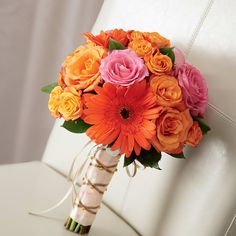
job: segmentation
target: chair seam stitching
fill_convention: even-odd
[[[196,40],[197,36],[198,36],[201,29],[205,21],[206,20],[211,9],[215,0],[210,0],[207,5],[203,12],[203,13],[197,25],[196,26],[191,39],[190,40],[187,48],[185,54],[186,52],[186,56],[188,56]]]
[[[188,57],[198,36],[201,29],[203,25],[209,14],[210,10],[211,10],[213,5],[215,1],[216,0],[209,0],[209,1],[198,23],[195,28],[194,33],[193,31],[192,37],[189,42],[188,46],[185,52],[186,56],[187,57]],[[214,105],[210,103],[208,103],[209,107],[210,107],[215,111],[223,118],[228,122],[232,124],[234,126],[236,126],[236,121],[231,117],[222,112],[219,108]]]
[[[230,223],[226,231],[224,236],[227,236],[234,223],[236,218],[236,213],[233,217],[233,218]]]

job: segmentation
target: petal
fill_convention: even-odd
[[[153,120],[151,119],[156,119],[159,115],[160,108],[153,108],[148,110],[147,109],[144,113],[143,111],[143,116],[147,119]]]
[[[141,148],[135,140],[134,145],[134,150],[136,155],[139,156],[141,151]]]
[[[118,136],[120,132],[120,130],[118,129],[112,129],[110,132],[105,134],[100,137],[101,141],[102,144],[105,145],[111,144]]]
[[[112,144],[111,150],[114,151],[120,148],[121,148],[122,141],[123,137],[123,135],[124,134],[120,133],[117,139],[113,145]]]
[[[128,139],[126,135],[124,135],[121,143],[120,153],[123,154],[129,153],[128,152],[128,150],[127,141],[128,143],[127,139]]]
[[[137,133],[134,137],[137,143],[142,147],[147,150],[149,150],[151,146],[149,142],[147,140],[140,131],[139,133]]]
[[[140,130],[147,140],[148,139],[152,139],[155,133],[153,132],[148,131],[150,130],[143,128],[145,127],[141,127]]]
[[[128,150],[132,152],[132,151],[134,147],[134,138],[131,134],[127,134],[128,140]]]

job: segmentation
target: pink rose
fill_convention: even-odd
[[[128,86],[136,82],[142,81],[145,77],[149,75],[148,71],[145,65],[144,66],[144,61],[136,55],[136,53],[129,49],[124,49],[126,50],[114,50],[105,58],[101,60],[100,71],[102,78],[107,82],[120,85],[123,86]]]
[[[206,109],[207,104],[208,100],[208,91],[207,84],[205,80],[201,74],[198,69],[197,69],[193,66],[189,64],[185,63],[185,64],[175,70],[174,75],[178,78],[179,82],[180,87],[181,86],[186,106],[190,109],[191,114],[195,116],[199,115],[203,115]]]
[[[175,67],[178,68],[182,66],[184,63],[185,65],[185,56],[183,52],[179,49],[178,48],[174,48],[175,60]]]

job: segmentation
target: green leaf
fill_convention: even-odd
[[[151,149],[147,151],[148,150],[142,149],[140,154],[137,158],[137,162],[138,160],[143,166],[148,167],[159,169],[160,169],[159,164],[158,164],[161,158],[161,152],[155,151],[157,150],[153,147],[151,147]]]
[[[115,50],[122,50],[127,48],[123,47],[125,46],[121,44],[117,41],[111,38],[109,40],[109,49],[110,51]]]
[[[160,170],[160,168],[158,162],[160,161],[161,157],[161,153],[156,151],[157,150],[153,147],[151,147],[151,149],[147,151],[147,150],[142,149],[140,155],[138,156],[137,157],[134,151],[129,158],[125,158],[125,165],[123,166],[126,166],[130,164],[135,160],[139,161],[143,166],[148,167],[155,168]]]
[[[52,83],[48,85],[41,88],[41,91],[46,93],[50,94],[53,89],[57,86],[59,85],[57,84],[59,83],[56,82]]]
[[[175,55],[173,49],[175,48],[171,47],[173,48],[160,48],[160,52],[165,55],[166,55],[171,58],[173,64],[174,66],[175,59]]]
[[[201,129],[203,135],[207,133],[207,132],[211,130],[211,129],[203,118],[196,116],[195,117],[194,115],[193,120],[198,122],[199,126]]]
[[[184,153],[182,152],[178,154],[169,154],[168,152],[169,155],[175,158],[184,159],[185,159]]]
[[[92,125],[90,125],[86,123],[81,119],[79,117],[79,119],[72,121],[73,120],[67,121],[65,121],[62,126],[63,127],[69,131],[75,133],[82,133],[86,132],[86,130]]]
[[[130,157],[126,157],[125,155],[124,160],[124,162],[123,167],[127,167],[129,165],[134,162],[135,158],[136,157],[131,155]]]

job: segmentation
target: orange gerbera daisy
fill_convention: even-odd
[[[84,33],[83,36],[84,36],[89,40],[93,42],[97,45],[105,47],[105,48],[108,47],[109,39],[110,38],[109,35],[108,35],[103,31],[101,31],[99,35],[94,35],[91,33]]]
[[[142,81],[142,82],[131,85],[127,88],[106,83],[102,87],[96,87],[97,95],[92,95],[86,103],[87,109],[84,110],[85,115],[84,122],[94,125],[87,130],[88,136],[97,143],[105,145],[112,144],[111,150],[115,150],[120,149],[120,153],[129,157],[134,149],[137,156],[139,155],[142,148],[149,150],[151,146],[150,141],[154,136],[156,132],[156,123],[151,121],[156,119],[161,108],[156,106],[156,98],[146,81]]]
[[[102,46],[106,48],[108,48],[109,43],[109,39],[111,38],[117,41],[125,46],[127,46],[129,40],[128,40],[127,36],[127,32],[122,29],[115,29],[113,30],[109,30],[105,32],[103,31],[99,31],[101,32],[97,35],[94,35],[90,33],[84,33],[83,36],[84,36],[89,40],[93,42],[97,45]]]

